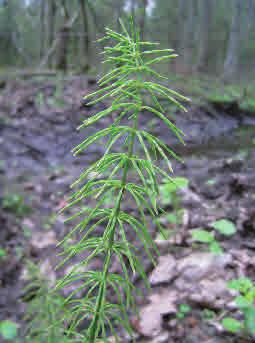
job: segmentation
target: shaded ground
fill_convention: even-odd
[[[255,135],[254,127],[250,126],[254,121],[253,114],[240,110],[235,102],[223,105],[217,101],[206,106],[190,108],[189,113],[184,115],[175,114],[176,123],[186,134],[187,147],[181,147],[155,119],[145,113],[139,124],[148,128],[163,139],[184,157],[185,163],[175,165],[175,174],[187,177],[190,181],[189,188],[182,193],[182,206],[184,210],[184,217],[181,229],[166,242],[158,242],[163,254],[156,269],[152,272],[152,266],[145,260],[147,271],[152,274],[153,295],[146,299],[147,305],[141,303],[141,320],[133,319],[134,327],[145,342],[181,342],[185,343],[200,342],[220,343],[225,342],[241,342],[241,338],[221,337],[221,330],[216,324],[222,308],[228,308],[231,298],[223,284],[223,280],[245,274],[254,279],[255,275],[254,245],[255,225],[255,156],[253,140]],[[1,136],[0,165],[0,197],[1,201],[0,218],[1,227],[0,236],[0,247],[5,250],[7,255],[0,260],[0,321],[7,318],[21,322],[25,306],[20,300],[24,279],[24,263],[26,259],[41,261],[41,270],[54,281],[56,277],[54,269],[56,262],[56,242],[62,238],[69,228],[63,225],[65,215],[56,216],[56,211],[64,205],[71,181],[87,166],[101,155],[104,150],[104,144],[93,146],[77,159],[72,158],[70,150],[86,136],[87,131],[77,132],[75,129],[82,119],[98,109],[89,107],[81,101],[83,95],[87,93],[89,88],[94,87],[92,79],[76,78],[63,82],[20,82],[12,81],[0,92],[0,132]],[[189,231],[195,228],[210,228],[212,221],[223,218],[231,219],[236,225],[239,232],[233,237],[222,241],[222,245],[227,253],[220,258],[215,258],[206,252],[201,255],[192,244]],[[180,322],[176,320],[177,303],[188,303],[193,309],[189,316]],[[206,320],[203,314],[206,309],[214,311],[216,317],[212,320]],[[21,195],[20,201],[24,209],[13,200],[14,195]],[[110,118],[101,122],[97,127],[108,125]],[[166,229],[172,230],[172,226],[166,222]],[[26,205],[33,210],[27,211]],[[201,266],[201,260],[206,262]],[[171,205],[167,209],[171,211]]]

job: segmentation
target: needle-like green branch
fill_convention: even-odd
[[[103,139],[108,139],[104,155],[81,174],[78,180],[74,182],[73,187],[82,186],[71,195],[69,204],[65,208],[81,207],[70,219],[81,217],[80,223],[66,236],[63,242],[65,257],[61,265],[77,255],[87,256],[70,271],[58,284],[58,288],[65,287],[79,280],[81,284],[66,300],[70,305],[70,336],[83,320],[88,320],[89,324],[85,334],[85,342],[94,342],[101,337],[107,342],[107,329],[111,329],[114,336],[118,339],[115,329],[117,324],[121,324],[131,334],[127,313],[134,304],[133,296],[134,287],[130,279],[130,272],[139,273],[148,286],[147,278],[134,246],[129,240],[129,230],[134,231],[150,259],[154,262],[154,253],[158,253],[157,248],[148,230],[148,212],[157,224],[157,201],[159,177],[164,176],[171,180],[170,175],[156,164],[156,157],[160,156],[172,171],[170,156],[178,160],[178,157],[162,140],[139,128],[139,117],[148,115],[149,112],[163,122],[178,139],[183,143],[183,132],[175,126],[160,103],[159,95],[185,111],[185,107],[178,101],[187,101],[188,99],[150,78],[163,78],[151,65],[176,56],[171,49],[155,49],[156,43],[140,42],[138,33],[132,28],[130,34],[122,23],[122,33],[117,33],[107,27],[105,36],[101,40],[109,41],[111,45],[104,48],[105,63],[113,64],[113,68],[99,80],[100,89],[86,96],[91,105],[103,101],[109,104],[107,108],[86,119],[79,128],[84,128],[114,113],[116,117],[112,125],[93,134],[72,150],[75,155],[86,152],[87,147]],[[97,256],[103,257],[103,266],[101,271],[87,271],[90,261]],[[132,198],[137,209],[136,215],[125,212],[122,205],[126,197]],[[122,275],[111,272],[112,258],[118,259],[123,271]],[[93,208],[83,207],[82,202],[89,197],[97,200],[97,205]],[[106,225],[102,237],[94,235],[98,225]],[[79,232],[80,240],[72,245],[68,243],[71,237]],[[117,295],[117,301],[113,303],[108,295],[110,288]],[[115,200],[112,209],[107,204],[107,199],[114,193]],[[86,293],[83,299],[77,300],[74,296],[83,289]],[[115,145],[123,145],[123,152],[113,152]],[[150,104],[145,102],[145,91],[151,98]]]

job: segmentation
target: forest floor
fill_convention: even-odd
[[[234,98],[223,99],[216,96],[204,97],[204,102],[196,101],[187,114],[174,113],[174,121],[186,134],[186,146],[181,146],[156,119],[147,114],[142,117],[139,124],[158,135],[184,159],[184,164],[173,162],[175,175],[187,178],[190,184],[178,194],[180,200],[179,207],[182,213],[178,229],[173,221],[168,219],[167,214],[172,213],[171,195],[164,202],[166,214],[161,220],[170,238],[164,242],[152,224],[150,229],[162,254],[155,269],[145,258],[144,264],[152,286],[152,293],[139,300],[140,318],[132,317],[132,324],[137,335],[137,342],[172,343],[200,343],[249,342],[248,338],[226,333],[219,322],[225,313],[239,314],[233,303],[233,296],[226,286],[226,281],[246,275],[255,281],[255,140],[255,117],[252,101]],[[100,108],[87,106],[80,99],[94,87],[93,80],[81,77],[63,81],[9,81],[0,91],[0,225],[0,321],[10,319],[22,326],[26,304],[21,300],[27,272],[26,261],[32,260],[39,266],[41,273],[47,275],[53,284],[58,276],[66,272],[68,267],[56,272],[55,267],[58,261],[56,245],[71,228],[63,223],[68,214],[64,213],[57,215],[58,210],[66,204],[70,184],[89,164],[97,159],[104,151],[104,144],[92,146],[77,159],[70,154],[71,149],[85,137],[88,131],[76,132],[81,120]],[[235,235],[227,237],[217,236],[224,253],[217,255],[209,252],[207,246],[194,244],[190,231],[198,228],[212,230],[212,224],[219,219],[231,220],[238,230]],[[111,118],[101,120],[96,129],[109,125]],[[184,315],[179,315],[184,304],[188,310]],[[143,287],[140,280],[134,279],[138,287]],[[95,261],[94,269],[99,267],[101,261]],[[122,342],[129,342],[128,338],[123,338]]]

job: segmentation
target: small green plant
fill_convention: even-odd
[[[43,228],[46,230],[48,230],[52,229],[52,228],[55,224],[57,220],[57,215],[54,213],[52,213],[48,218],[46,222],[43,224]]]
[[[24,295],[22,300],[27,303],[27,309],[25,318],[26,324],[25,336],[27,342],[45,343],[66,342],[70,342],[65,334],[66,327],[65,326],[65,321],[67,321],[68,313],[64,305],[64,300],[51,286],[49,280],[42,276],[38,267],[31,262],[27,262],[27,278],[28,284],[23,291]]]
[[[254,335],[255,333],[255,284],[248,278],[242,278],[233,280],[228,283],[228,289],[235,290],[238,294],[234,300],[237,306],[241,312],[243,319],[239,320],[231,317],[227,317],[223,319],[222,323],[225,328],[229,331],[233,333],[237,333],[243,331],[244,333]]]
[[[59,75],[56,82],[56,88],[54,94],[50,97],[48,99],[48,104],[55,107],[61,107],[59,108],[66,106],[67,103],[66,102],[63,97],[63,78]]]
[[[215,232],[211,232],[201,229],[196,229],[191,231],[191,233],[193,240],[200,243],[205,244],[208,246],[210,251],[214,253],[222,253],[223,251],[220,245],[215,236]],[[211,225],[215,231],[218,231],[221,235],[229,237],[230,236],[236,233],[236,227],[231,221],[224,219],[213,222]]]
[[[66,299],[72,320],[70,324],[73,333],[84,319],[88,321],[84,342],[96,342],[99,337],[106,341],[107,331],[111,331],[118,342],[116,327],[120,325],[132,336],[128,313],[135,308],[133,295],[136,290],[129,276],[131,272],[140,274],[148,287],[149,285],[146,274],[140,261],[135,247],[129,239],[129,232],[133,231],[141,242],[146,253],[153,263],[158,252],[157,247],[148,230],[148,213],[157,222],[158,210],[157,202],[159,191],[159,181],[162,176],[175,185],[168,172],[160,168],[155,161],[159,157],[165,161],[170,171],[172,170],[168,154],[173,158],[177,158],[176,154],[161,140],[139,126],[141,116],[146,116],[148,111],[167,125],[171,132],[183,143],[182,132],[171,121],[159,101],[160,96],[186,110],[176,98],[182,101],[188,100],[176,92],[155,81],[156,78],[165,79],[152,68],[155,63],[175,57],[171,49],[157,49],[157,43],[139,41],[139,34],[131,24],[130,34],[121,22],[122,32],[118,33],[106,28],[106,35],[102,40],[111,42],[104,50],[106,57],[104,62],[113,65],[112,69],[99,80],[100,89],[84,98],[93,100],[88,104],[92,105],[105,100],[110,100],[108,107],[102,111],[86,119],[80,128],[96,124],[101,118],[115,114],[112,124],[88,137],[73,150],[75,156],[85,151],[90,145],[107,137],[105,152],[101,158],[80,175],[73,188],[81,184],[80,189],[75,191],[65,209],[75,206],[79,209],[69,220],[80,217],[82,221],[63,239],[64,257],[60,267],[75,256],[82,256],[82,261],[76,264],[69,273],[58,282],[57,289],[61,289],[78,281],[83,284],[75,290],[73,296],[82,289],[87,292],[82,299],[76,300],[72,297]],[[99,256],[103,258],[103,270],[89,271],[88,266],[92,259]],[[111,265],[114,258],[118,260],[122,268],[122,274],[111,272]],[[128,213],[122,203],[131,199],[137,213]],[[84,207],[82,203],[89,198],[98,200],[95,207]],[[94,234],[99,225],[104,225],[105,229],[102,235]],[[114,204],[106,204],[109,194],[114,194]],[[113,302],[108,296],[113,291],[119,299]],[[152,105],[146,103],[144,93],[150,96]],[[113,151],[115,144],[122,147],[122,151],[118,152]],[[79,232],[80,241],[69,240]]]
[[[19,216],[24,216],[31,212],[31,208],[25,204],[23,196],[15,193],[9,193],[4,195],[2,203],[2,208],[11,212]]]
[[[222,249],[219,244],[215,237],[215,236],[214,232],[209,232],[205,230],[201,229],[195,229],[191,231],[191,234],[194,241],[204,244],[206,244],[211,252],[216,253],[222,253]]]
[[[182,224],[183,216],[183,210],[181,207],[181,198],[178,194],[178,191],[187,187],[189,183],[188,179],[187,179],[183,177],[173,177],[170,182],[169,179],[163,179],[163,183],[159,187],[159,193],[160,201],[163,206],[172,205],[173,211],[172,213],[168,213],[164,216],[168,223],[171,224],[177,230],[178,226]]]
[[[176,228],[179,223],[180,225],[182,221],[182,217],[183,211],[181,208],[177,210],[176,213],[167,213],[160,216],[160,222],[162,222],[166,228],[164,228],[162,227],[158,233],[157,238],[157,239],[162,240],[169,239],[171,235],[171,234],[175,233]],[[169,228],[170,226],[171,230]]]
[[[17,337],[18,331],[18,325],[14,322],[9,320],[5,320],[1,322],[0,323],[0,334],[4,340],[5,339],[7,341],[12,341]]]
[[[44,106],[45,104],[45,97],[43,93],[41,92],[40,92],[36,95],[35,100],[35,102],[37,106],[38,107],[40,108]]]
[[[187,179],[183,177],[174,177],[170,182],[169,179],[163,179],[163,183],[159,188],[160,194],[160,198],[162,205],[168,205],[175,202],[175,199],[177,203],[179,199],[177,194],[178,190],[182,189],[187,187],[189,183],[188,179]]]
[[[216,317],[216,313],[214,311],[207,308],[203,310],[202,313],[202,318],[205,320],[212,320]]]
[[[24,247],[17,245],[15,248],[15,255],[17,260],[21,260],[23,257],[25,252]]]
[[[212,223],[212,227],[221,234],[225,236],[231,236],[236,233],[236,227],[234,223],[229,220],[225,219],[221,219]]]
[[[32,237],[32,233],[30,228],[26,225],[23,225],[22,230],[23,228],[23,234],[26,239],[30,239]]]
[[[216,181],[215,179],[208,179],[206,182],[206,183],[208,186],[212,186],[215,185]]]
[[[1,248],[0,249],[0,260],[5,258],[7,255],[7,253],[5,249]]]
[[[188,313],[190,313],[192,310],[190,306],[186,304],[180,304],[178,310],[177,315],[176,315],[178,319],[182,319],[186,317]]]

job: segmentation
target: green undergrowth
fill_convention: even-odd
[[[255,100],[254,96],[255,92],[255,83],[254,81],[247,83],[242,82],[238,83],[224,84],[220,78],[215,78],[207,76],[195,75],[181,75],[176,74],[174,75],[169,75],[169,78],[173,84],[174,83],[177,90],[191,95],[193,103],[199,105],[205,105],[208,103],[220,103],[225,104],[230,103],[237,102],[241,110],[247,111],[255,113]]]

